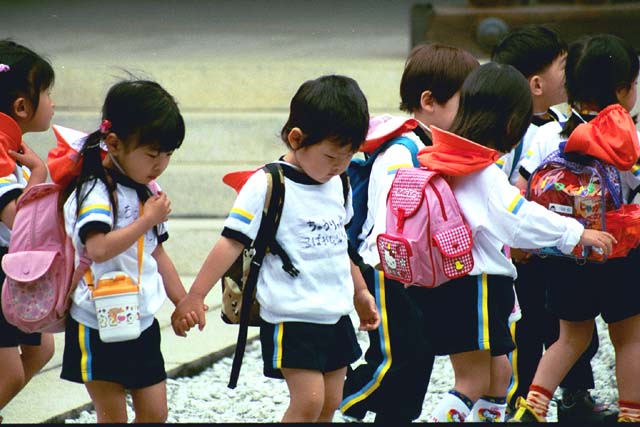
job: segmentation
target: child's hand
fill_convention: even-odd
[[[374,330],[379,326],[380,320],[379,314],[376,306],[375,299],[367,289],[359,289],[354,296],[354,303],[356,311],[360,320],[359,330]]]
[[[161,223],[167,221],[169,213],[171,212],[171,202],[165,193],[159,193],[152,196],[145,202],[143,210],[143,218],[147,218],[153,226]]]
[[[174,329],[175,334],[184,337],[189,330],[197,324],[202,331],[206,323],[205,312],[208,308],[204,302],[204,298],[198,295],[191,293],[189,293],[178,303],[171,317],[173,330]]]
[[[36,170],[42,169],[46,170],[46,166],[44,162],[27,144],[23,142],[20,148],[19,152],[8,150],[8,155],[19,163],[29,168],[32,172]]]
[[[612,251],[612,246],[618,242],[610,233],[602,231],[590,229],[585,229],[580,239],[579,244],[586,246],[592,246],[598,248],[602,250],[604,255],[608,256]]]

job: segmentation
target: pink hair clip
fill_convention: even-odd
[[[102,134],[107,134],[110,130],[112,126],[112,124],[109,120],[105,119],[104,119],[101,124],[99,128],[99,129]]]
[[[10,66],[2,63],[0,63],[0,73],[7,72],[11,70]]]

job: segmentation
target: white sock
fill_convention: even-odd
[[[467,419],[468,422],[504,422],[505,418],[506,406],[507,406],[505,398],[499,398],[484,396],[475,402],[471,410],[470,416]]]
[[[470,412],[472,405],[472,401],[467,397],[465,395],[454,390],[450,390],[440,401],[436,406],[431,415],[430,422],[445,422],[449,423],[458,422],[464,422]]]

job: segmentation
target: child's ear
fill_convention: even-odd
[[[291,148],[291,149],[296,150],[300,147],[304,138],[304,135],[299,127],[293,127],[289,132],[287,136],[288,143]]]
[[[108,148],[109,152],[113,153],[117,153],[123,143],[120,140],[114,132],[111,132],[107,134],[108,135],[104,138],[104,142]]]
[[[531,94],[534,96],[541,96],[543,93],[543,85],[541,77],[539,75],[535,75],[529,78],[529,83]]]
[[[426,90],[421,93],[420,98],[420,105],[423,110],[430,113],[434,111],[434,108],[435,100],[431,91],[430,90]]]
[[[13,112],[15,117],[20,119],[27,120],[30,116],[30,105],[24,97],[19,97],[14,101],[13,106]]]

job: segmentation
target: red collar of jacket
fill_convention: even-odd
[[[572,132],[564,148],[564,152],[577,152],[590,155],[613,165],[621,170],[629,170],[637,161],[640,156],[640,146],[635,124],[626,109],[617,103],[604,108],[591,122],[581,124]]]
[[[22,143],[22,133],[21,129],[15,120],[11,117],[3,113],[0,113],[0,143],[1,147],[0,152],[0,176],[6,176],[13,173],[16,167],[16,161],[8,155],[8,150],[19,151]]]
[[[433,145],[423,148],[418,154],[418,159],[421,165],[443,174],[451,176],[457,176],[466,175],[482,169],[496,162],[500,156],[499,152],[493,149],[486,147],[447,131],[431,126],[431,130],[433,139]]]

